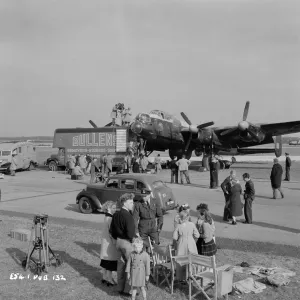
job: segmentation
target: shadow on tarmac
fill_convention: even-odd
[[[64,208],[66,210],[75,212],[79,213],[81,211],[78,209],[78,205],[76,204],[67,204],[69,205]]]
[[[75,241],[75,245],[76,244],[81,247],[86,251],[94,256],[100,260],[100,252],[101,244],[91,243],[86,243],[78,241]]]
[[[100,271],[99,267],[93,266],[88,264],[83,261],[73,257],[64,251],[53,251],[60,256],[63,262],[66,263],[76,271],[82,276],[88,279],[91,284],[95,287],[100,289],[108,295],[111,296],[116,296],[115,290],[102,284],[100,278],[101,276],[99,271]],[[22,260],[26,257],[27,253],[24,252],[17,248],[7,248],[6,251],[13,259],[18,266],[23,269],[21,264]]]

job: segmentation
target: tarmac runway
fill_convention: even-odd
[[[223,222],[222,218],[224,203],[224,198],[221,189],[209,190],[209,174],[194,171],[190,171],[192,185],[167,184],[172,188],[178,203],[189,203],[192,209],[191,214],[195,221],[198,213],[194,210],[199,203],[207,203],[216,223],[216,237],[231,239],[266,242],[296,246],[300,246],[300,204],[299,197],[300,167],[294,168],[292,174],[293,182],[283,182],[283,189],[285,193],[285,198],[276,200],[270,199],[272,195],[269,179],[270,168],[262,169],[250,169],[254,182],[257,196],[253,205],[253,212],[254,224],[246,225],[239,222],[237,226]],[[16,177],[6,176],[0,182],[0,187],[2,191],[2,198],[0,204],[0,214],[30,217],[34,214],[45,213],[51,217],[50,222],[57,222],[67,224],[73,224],[79,226],[84,223],[100,229],[104,218],[102,214],[85,215],[79,212],[75,199],[79,191],[85,188],[85,183],[71,181],[70,176],[60,172],[49,172],[45,170],[37,170],[28,172],[18,172]],[[176,211],[170,211],[165,216],[162,237],[172,238],[173,222]],[[158,175],[162,180],[169,182],[170,170],[164,170]],[[238,176],[249,170],[245,164],[237,168]],[[228,169],[219,173],[220,183],[228,174]],[[241,216],[240,221],[245,220]],[[87,175],[86,180],[90,179]]]

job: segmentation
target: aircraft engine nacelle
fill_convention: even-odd
[[[198,135],[198,139],[201,144],[209,144],[209,146],[212,142],[213,138],[213,131],[210,129],[204,129],[200,131],[199,131]]]
[[[201,156],[203,152],[199,151],[200,150],[195,150],[194,152],[197,157]]]

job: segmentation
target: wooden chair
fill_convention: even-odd
[[[150,237],[148,236],[149,249],[150,261],[150,275],[155,283],[156,283],[156,274],[155,276],[157,261],[156,253],[154,253],[154,250],[152,242]]]
[[[206,299],[211,300],[216,300],[220,297],[225,295],[228,300],[228,294],[232,289],[232,280],[233,274],[231,269],[231,272],[225,272],[229,269],[230,265],[226,265],[218,268],[216,267],[215,256],[210,257],[206,256],[198,255],[190,253],[189,256],[189,269],[188,267],[189,275],[189,300],[194,299],[200,292],[204,295]],[[204,271],[199,273],[194,272],[196,266],[206,267]],[[206,292],[210,289],[213,289],[213,298],[210,298]],[[203,285],[204,278],[211,282],[206,286]],[[194,286],[198,291],[192,294],[192,286]],[[199,282],[198,278],[200,279],[200,284]],[[212,269],[212,272],[209,270]]]

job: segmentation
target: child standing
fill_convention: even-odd
[[[146,291],[145,286],[149,279],[150,273],[150,258],[148,254],[143,249],[143,240],[140,238],[134,238],[132,244],[134,249],[129,258],[126,267],[127,277],[130,283],[132,290],[132,300],[134,300],[137,292],[137,288],[141,288],[143,299],[146,300]]]

